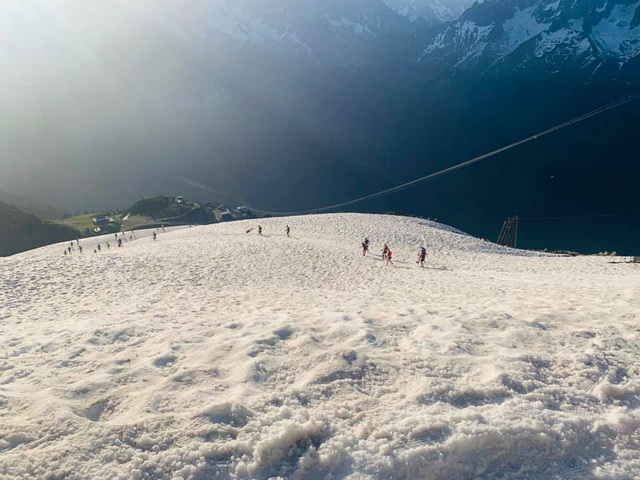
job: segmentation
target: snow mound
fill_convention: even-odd
[[[95,254],[93,245],[113,238],[84,240],[85,253],[62,256],[62,244],[0,260],[0,478],[155,479],[401,479],[580,478],[627,479],[640,477],[639,347],[640,271],[635,264],[612,263],[604,257],[567,258],[503,248],[429,221],[391,216],[338,214],[230,223],[160,232],[155,243],[148,233]],[[384,241],[393,249],[396,266],[386,266],[380,256]],[[421,245],[429,251],[426,270],[414,263]],[[371,241],[371,255],[363,258],[359,244],[366,235]],[[265,236],[245,232],[261,223]],[[283,235],[286,223],[293,229],[291,239]]]

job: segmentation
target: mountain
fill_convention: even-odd
[[[521,77],[550,77],[578,79],[586,82],[638,79],[640,59],[640,2],[629,0],[557,0],[518,0],[514,1],[486,0],[471,7],[456,21],[430,32],[429,38],[416,60],[448,72],[468,72],[472,75],[502,77],[515,74]]]
[[[119,248],[63,257],[60,244],[0,260],[0,413],[1,475],[12,480],[39,478],[121,479],[316,480],[339,479],[593,479],[626,480],[640,477],[636,440],[640,431],[638,400],[638,291],[640,268],[604,257],[566,258],[498,247],[437,222],[380,215],[339,214],[259,220],[265,234],[246,233],[257,221],[229,223],[159,232],[155,242],[148,230]],[[418,268],[416,259],[420,245],[428,248],[427,269]],[[387,266],[380,256],[385,241],[392,250],[394,266]],[[366,235],[371,241],[371,254],[363,258],[358,246]],[[103,245],[113,237],[95,238]],[[287,223],[293,238],[284,236]]]
[[[121,1],[105,3],[98,6],[83,7],[83,20],[92,25],[99,25],[105,22],[128,20],[129,24],[119,28],[152,28],[168,42],[188,48],[193,51],[207,50],[211,54],[222,49],[233,49],[255,47],[272,54],[298,56],[324,64],[365,62],[390,37],[409,32],[408,21],[388,8],[382,0],[323,0],[315,2],[303,2],[296,0],[193,0],[187,9],[179,0],[144,0],[133,4]],[[85,30],[82,34],[99,37],[106,33],[103,26],[95,31]],[[154,12],[152,17],[147,16],[150,11]]]
[[[10,205],[12,205],[24,212],[35,216],[43,220],[63,218],[64,214],[63,211],[51,206],[43,204],[22,195],[17,195],[4,191],[0,191],[0,201]]]
[[[472,5],[459,19],[432,27],[407,15],[407,6],[418,8],[429,3],[393,3],[394,9],[378,0],[246,1],[194,0],[186,9],[178,0],[90,2],[70,10],[67,0],[13,2],[4,10],[0,30],[0,56],[7,74],[0,76],[0,187],[74,212],[124,208],[138,199],[162,194],[189,197],[204,205],[211,200],[273,211],[301,211],[331,205],[392,187],[511,143],[629,94],[637,80],[635,3],[511,1],[487,1]],[[632,104],[414,189],[354,207],[366,211],[405,211],[442,220],[483,237],[494,238],[506,216],[567,216],[639,211],[636,189],[640,168],[635,160],[634,127],[640,112]],[[608,250],[635,253],[640,229],[614,220],[610,224],[586,225],[579,233],[558,234],[558,224],[542,225],[521,238],[528,247],[593,251]]]
[[[385,0],[385,3],[393,10],[400,15],[406,18],[412,23],[428,27],[457,20],[474,2],[470,0]]]
[[[0,257],[9,256],[14,254],[54,243],[73,240],[80,236],[78,231],[59,224],[43,222],[36,217],[25,213],[16,208],[0,202]]]

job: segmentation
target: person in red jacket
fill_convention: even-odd
[[[387,250],[386,260],[386,264],[389,265],[394,265],[393,261],[392,260],[392,252],[389,247]]]

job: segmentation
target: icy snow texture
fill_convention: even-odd
[[[623,61],[627,60],[634,57],[640,53],[640,26],[631,27],[632,21],[637,12],[640,7],[640,2],[631,5],[616,4],[611,13],[608,17],[601,20],[598,24],[593,27],[591,36],[601,49],[614,55]]]
[[[534,14],[536,7],[531,7],[523,10],[517,10],[513,17],[505,21],[503,27],[506,38],[504,40],[507,54],[512,52],[522,44],[534,37],[547,30],[551,23],[542,23],[537,20]]]
[[[639,353],[640,275],[639,266],[600,257],[563,258],[505,249],[427,221],[387,216],[342,214],[262,220],[265,236],[244,232],[259,222],[240,222],[161,233],[156,244],[148,236],[99,254],[90,253],[93,242],[85,240],[85,255],[62,256],[62,245],[49,247],[0,261],[0,479],[42,478],[107,479],[174,478],[408,479],[573,478],[627,479],[640,477]],[[396,267],[386,267],[378,256],[384,241],[393,249]],[[420,270],[414,262],[421,244],[429,249],[428,269]],[[363,259],[358,246],[365,235],[372,239],[372,255]],[[292,227],[293,238],[284,237],[285,223]]]
[[[575,11],[571,11],[576,2],[560,2],[550,3],[546,0],[536,0],[525,8],[515,6],[513,13],[505,13],[486,25],[479,23],[469,11],[456,22],[448,24],[441,33],[437,34],[423,50],[417,59],[424,60],[432,53],[452,51],[457,59],[456,66],[477,61],[486,56],[495,63],[508,60],[511,54],[533,42],[534,51],[533,56],[538,58],[554,52],[558,64],[585,55],[581,61],[584,67],[597,60],[616,59],[621,66],[640,55],[640,26],[633,22],[640,11],[640,0],[630,5],[616,3],[605,17],[596,20],[594,26],[587,26],[584,15],[591,12],[582,5]],[[516,68],[526,63],[522,58],[516,60]]]

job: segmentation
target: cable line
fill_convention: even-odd
[[[640,210],[635,212],[616,213],[604,214],[578,215],[562,216],[552,216],[544,217],[546,216],[536,217],[519,217],[519,220],[535,221],[544,220],[557,220],[572,219],[595,218],[601,218],[623,216],[629,216],[640,215]]]
[[[565,128],[619,107],[640,98],[640,92],[638,92],[598,108],[587,113],[523,139],[466,161],[402,184],[368,195],[344,202],[320,208],[290,212],[275,212],[249,208],[255,212],[270,215],[297,215],[317,213],[344,207],[390,195],[415,186],[419,184],[467,167],[484,160],[532,141],[551,134],[557,131]]]

